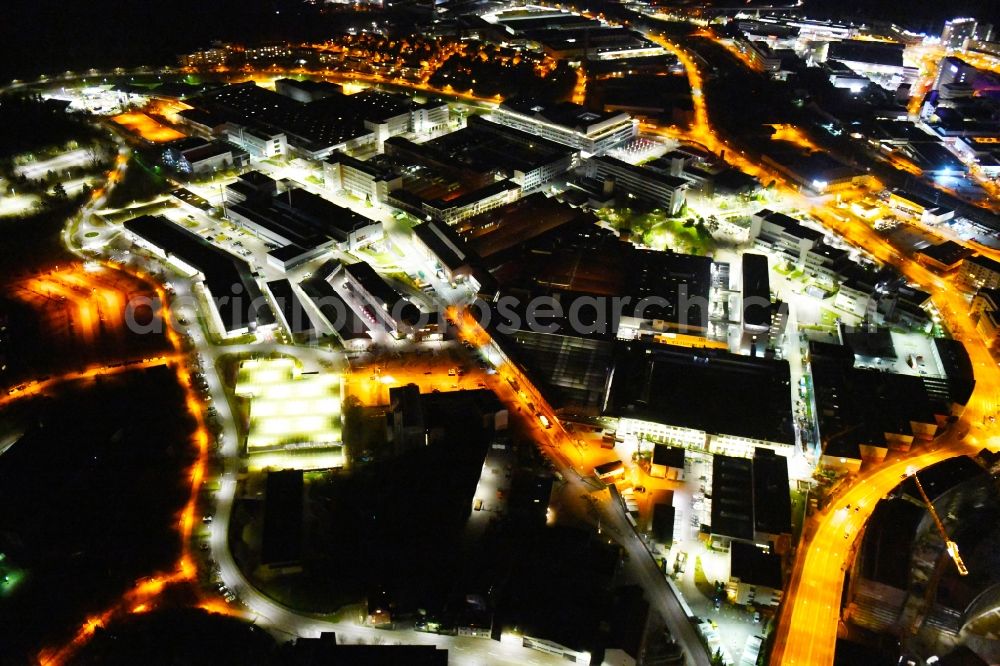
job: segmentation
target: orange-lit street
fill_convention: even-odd
[[[47,666],[63,664],[85,644],[97,629],[125,614],[146,612],[155,608],[161,593],[171,585],[195,582],[197,571],[191,544],[200,491],[205,477],[209,450],[209,434],[205,423],[203,402],[194,389],[179,335],[170,327],[167,307],[162,308],[167,348],[164,352],[163,336],[146,336],[158,351],[135,357],[136,344],[127,340],[127,308],[133,298],[142,297],[146,303],[153,297],[166,304],[166,293],[145,274],[112,263],[76,262],[8,284],[9,292],[40,314],[42,330],[52,338],[50,344],[79,353],[93,349],[103,349],[106,362],[90,364],[81,369],[27,379],[0,394],[0,406],[47,393],[66,383],[84,382],[166,364],[174,368],[180,385],[185,391],[187,408],[195,424],[191,442],[196,454],[188,473],[189,491],[186,503],[176,518],[176,528],[180,537],[181,551],[174,569],[141,578],[110,607],[85,619],[66,644],[42,650],[37,657],[40,664]],[[211,612],[238,613],[211,596],[199,602],[202,608]],[[125,155],[119,155],[105,187],[113,187],[126,160]],[[77,347],[67,343],[73,340],[82,343]],[[102,344],[106,337],[116,344]],[[150,344],[145,343],[137,347],[141,350]],[[94,197],[102,196],[104,187]]]
[[[940,71],[941,62],[948,52],[939,45],[920,45],[909,47],[906,53],[909,60],[918,68],[919,76],[911,91],[908,106],[909,115],[919,116],[925,95],[932,89]],[[761,63],[735,45],[731,40],[718,38],[709,28],[692,33],[694,37],[710,39],[723,48],[750,70],[758,73],[762,71]],[[996,180],[986,177],[977,168],[970,168],[969,175],[988,195],[988,200],[969,200],[974,205],[995,210],[1000,204],[1000,185]],[[821,149],[801,129],[788,125],[776,125],[773,139],[788,142],[810,151]],[[911,160],[897,152],[875,152],[873,156],[903,173],[918,177],[924,176],[924,171]],[[688,136],[682,133],[673,136],[703,145],[714,152],[719,152],[716,138],[707,130],[708,124],[697,119]],[[970,52],[961,56],[967,62],[988,71],[1000,72],[1000,58]],[[696,64],[692,55],[681,59],[689,78],[693,91],[701,86],[698,73],[692,74],[689,63]],[[936,179],[930,178],[925,181],[934,188],[958,197],[956,191]],[[751,174],[756,175],[754,166],[727,156],[727,161]],[[662,45],[670,49],[680,58],[681,50],[669,41],[661,41]],[[699,99],[692,92],[698,116]],[[662,131],[652,130],[656,133],[670,134]],[[871,37],[864,37],[869,40],[881,41]]]
[[[817,205],[787,186],[782,188],[784,194],[798,201],[802,210],[808,210],[829,228],[883,262],[895,266],[910,280],[933,295],[933,300],[953,335],[964,342],[974,366],[978,386],[963,419],[928,450],[918,450],[912,455],[870,470],[846,490],[837,506],[851,505],[862,508],[850,512],[834,509],[820,514],[808,524],[783,602],[771,663],[780,666],[788,664],[832,664],[840,617],[840,602],[844,572],[853,554],[853,546],[875,504],[899,483],[904,472],[911,467],[918,469],[953,456],[973,452],[985,446],[995,450],[1000,446],[1000,433],[983,419],[985,405],[991,413],[992,398],[1000,388],[1000,371],[968,316],[968,302],[949,280],[934,274],[922,266],[904,257],[873,230],[869,223],[829,204]],[[696,120],[689,137],[709,147],[719,146],[708,122],[707,110],[700,95],[695,95]],[[733,159],[735,151],[728,150],[725,160],[751,174],[766,173],[781,185],[784,180],[780,175],[760,165],[748,165],[746,159]],[[668,42],[662,42],[684,61],[693,90],[700,86],[700,77],[694,69],[694,60]],[[940,53],[932,53],[925,63],[925,81],[933,79]],[[970,424],[972,429],[966,438],[958,438],[964,424]],[[781,137],[807,144],[794,133],[786,133]],[[913,173],[915,166],[899,163],[897,167]],[[976,245],[993,257],[994,251]],[[918,88],[914,99],[923,95]]]
[[[487,376],[485,372],[473,366],[460,364],[444,354],[436,358],[421,358],[408,355],[399,360],[392,360],[381,363],[353,368],[344,378],[346,395],[357,399],[362,405],[369,406],[388,405],[388,392],[390,388],[413,383],[419,387],[421,392],[467,390],[485,387]]]
[[[408,357],[355,368],[344,377],[346,395],[355,398],[364,406],[383,406],[389,404],[389,389],[413,383],[417,385],[422,393],[485,389],[491,390],[526,419],[539,442],[543,442],[552,437],[562,444],[553,453],[562,457],[564,463],[585,475],[589,475],[595,466],[617,458],[614,451],[601,448],[600,437],[592,434],[571,434],[561,429],[545,428],[539,416],[545,415],[551,423],[559,423],[551,409],[526,377],[509,364],[499,366],[494,374],[490,374],[470,364],[455,360],[444,352],[438,357]],[[472,319],[465,319],[460,331],[464,339],[489,344],[484,332]],[[663,484],[647,477],[639,478],[640,471],[635,469],[636,483],[650,483],[651,489]]]
[[[962,60],[975,67],[994,73],[1000,73],[1000,57],[986,53],[972,50],[967,50],[959,54],[955,54]]]
[[[831,204],[817,205],[788,188],[785,193],[795,197],[803,210],[808,210],[829,228],[883,262],[897,267],[910,280],[933,295],[933,300],[953,335],[965,343],[976,373],[977,389],[963,419],[927,451],[921,451],[869,471],[845,492],[839,505],[851,504],[862,509],[850,512],[833,510],[821,514],[808,525],[789,587],[785,594],[771,663],[776,665],[795,664],[832,664],[840,617],[840,601],[844,571],[852,556],[854,543],[876,503],[898,484],[908,467],[921,468],[956,455],[973,452],[985,446],[995,449],[1000,447],[1000,436],[994,427],[983,425],[983,411],[984,396],[994,396],[1000,388],[1000,371],[968,316],[968,304],[964,296],[947,280],[904,257],[863,220],[849,218]],[[717,146],[703,101],[699,94],[695,98],[696,120],[690,134],[706,146]],[[695,60],[686,56],[681,58],[686,67],[693,90],[700,85],[700,76],[692,72]],[[962,422],[974,428],[964,440],[958,437]],[[767,171],[760,165],[754,170],[745,168],[742,159],[730,162],[748,172]],[[671,50],[679,55],[684,52],[670,45]],[[778,183],[783,181],[779,174],[772,173]],[[727,162],[733,151],[727,151]]]
[[[643,122],[642,131],[696,144],[723,156],[728,163],[767,182],[776,182],[780,192],[850,242],[883,262],[897,267],[910,281],[932,293],[934,303],[953,335],[965,342],[976,371],[977,389],[963,419],[928,450],[916,450],[913,454],[868,471],[842,495],[843,503],[863,507],[849,514],[835,509],[821,514],[809,522],[781,612],[772,664],[832,664],[840,612],[841,582],[856,539],[876,502],[897,485],[907,467],[919,468],[986,446],[997,448],[1000,437],[981,423],[985,397],[1000,392],[1000,371],[968,317],[968,302],[950,281],[907,259],[875,232],[870,223],[845,213],[829,200],[822,204],[803,195],[775,170],[753,160],[720,139],[712,128],[702,90],[702,77],[694,56],[662,36],[648,35],[654,41],[676,55],[684,66],[692,92],[695,119],[689,128],[667,127]],[[546,418],[555,427],[549,430],[538,424],[539,439],[556,444],[549,452],[567,465],[581,470],[604,460],[591,446],[591,459],[583,460],[584,451],[562,427],[541,395],[515,367],[503,363],[488,385],[504,399]],[[385,404],[389,382],[371,373],[362,373],[350,380],[351,391],[368,404]],[[451,388],[452,376],[394,371],[389,375],[400,383],[411,381],[421,386]],[[468,316],[452,311],[452,316],[459,316],[462,337],[477,346],[489,345],[489,336]],[[797,127],[779,126],[774,138],[812,149],[816,147]],[[932,65],[939,53],[927,54],[924,80],[934,77]],[[893,163],[900,169],[914,174],[920,170],[902,157]],[[839,193],[844,201],[862,195],[865,190],[851,189]],[[957,435],[963,423],[973,425],[970,435],[960,441]],[[420,88],[412,84],[398,82],[402,86]]]
[[[661,46],[677,57],[684,68],[689,84],[694,112],[694,119],[691,127],[682,133],[686,139],[701,144],[713,152],[718,152],[720,143],[710,124],[707,107],[704,97],[702,76],[694,56],[671,41],[661,36],[653,34],[646,34],[647,38]]]
[[[0,407],[19,399],[43,394],[61,384],[66,383],[111,376],[135,370],[159,366],[177,361],[179,356],[174,354],[155,357],[124,361],[106,366],[94,366],[81,371],[71,372],[38,380],[30,380],[8,389],[5,395],[0,395]]]
[[[927,450],[918,449],[912,454],[870,470],[853,483],[831,510],[818,514],[805,536],[788,590],[785,594],[772,664],[832,664],[840,612],[841,587],[844,571],[853,555],[853,545],[876,503],[897,485],[907,467],[921,468],[956,455],[975,452],[984,447],[1000,448],[1000,434],[991,423],[984,423],[983,414],[994,411],[992,398],[1000,388],[1000,371],[968,316],[968,303],[949,281],[901,255],[862,221],[841,222],[841,213],[814,209],[813,214],[825,224],[877,258],[898,268],[912,281],[932,293],[934,302],[955,337],[964,342],[973,363],[977,384],[974,395],[961,420]],[[835,509],[848,504],[861,508],[857,511],[844,511]],[[964,439],[958,435],[967,428],[972,428]]]
[[[946,89],[940,68],[950,55],[1000,76],[1000,57],[973,51],[977,28],[941,40],[905,26],[815,20],[799,6],[782,8],[620,6],[598,14],[559,5],[513,5],[464,20],[454,7],[432,7],[433,23],[405,34],[365,6],[321,7],[307,1],[298,11],[358,26],[255,45],[220,41],[152,68],[51,77],[14,85],[100,130],[91,163],[111,170],[85,191],[45,165],[68,163],[66,144],[18,159],[38,171],[37,197],[65,220],[59,264],[4,279],[0,403],[16,417],[61,398],[69,385],[121,393],[87,396],[142,423],[67,414],[68,430],[105,421],[142,442],[161,432],[169,492],[147,492],[148,476],[135,475],[137,491],[107,493],[111,498],[156,496],[162,511],[134,510],[153,537],[123,531],[122,543],[154,543],[158,556],[121,569],[98,600],[87,595],[24,650],[32,664],[64,666],[102,646],[103,629],[132,616],[185,606],[240,618],[267,640],[318,639],[332,632],[339,642],[444,647],[459,666],[597,662],[605,647],[557,645],[527,621],[500,625],[522,608],[493,591],[492,542],[463,537],[448,568],[434,552],[426,569],[395,535],[380,546],[364,529],[390,530],[385,507],[417,508],[423,515],[397,520],[448,543],[418,480],[439,485],[442,463],[458,462],[442,507],[494,539],[535,539],[515,521],[558,527],[546,549],[579,542],[586,582],[607,577],[608,604],[585,619],[602,628],[627,604],[616,585],[634,586],[645,612],[635,658],[603,662],[640,663],[667,646],[687,665],[769,663],[775,666],[832,666],[840,638],[853,637],[844,585],[876,506],[911,475],[950,458],[1000,448],[1000,363],[970,312],[972,287],[955,274],[971,252],[926,245],[948,240],[1000,263],[1000,250],[985,246],[986,214],[1000,206],[1000,153],[975,141],[959,107],[983,102],[957,65]],[[472,314],[484,299],[555,292],[555,301],[633,289],[672,293],[670,320],[616,321],[614,332],[497,335]],[[356,570],[375,551],[401,580],[466,567],[490,593],[462,593],[471,609],[426,610],[386,620],[420,594],[381,590],[385,605],[325,576],[338,565],[365,585],[380,577]],[[161,405],[123,382],[131,373],[168,391],[170,425],[127,405]],[[965,344],[976,386],[960,417],[945,416],[969,381],[962,349],[924,334],[932,330]],[[690,326],[681,303],[689,286],[704,287],[703,324]],[[413,384],[424,394],[483,389],[496,395],[416,396],[390,403],[390,389]],[[887,341],[869,364],[850,337],[859,328]],[[336,324],[322,298],[329,291],[367,333]],[[5,462],[38,451],[20,424]],[[515,551],[526,573],[538,562],[571,563],[544,551]],[[781,424],[739,433],[740,410]],[[461,443],[414,472],[437,438]],[[442,317],[440,330],[400,317],[415,308]],[[673,355],[706,368],[656,376]],[[188,135],[213,141],[210,148],[163,150]],[[902,394],[899,416],[857,398],[877,393],[879,407]],[[245,296],[259,296],[271,311],[247,315]],[[120,468],[78,446],[101,474]],[[3,171],[2,191],[24,196],[22,183]],[[764,320],[749,315],[754,292],[764,295]],[[883,463],[868,462],[884,435],[890,451]],[[753,570],[735,543],[768,562]],[[381,500],[355,513],[347,496]],[[835,352],[841,384],[823,375]],[[435,435],[467,420],[471,431]],[[741,511],[727,532],[730,500]],[[751,466],[728,479],[727,463]]]
[[[938,75],[941,61],[945,54],[945,50],[939,46],[926,46],[922,45],[918,47],[912,47],[908,52],[919,72],[918,82],[911,87],[911,95],[908,110],[911,115],[915,116],[919,114],[924,98],[933,85]]]
[[[782,609],[773,664],[831,664],[839,620],[841,583],[857,537],[876,502],[897,485],[908,466],[919,468],[985,446],[996,447],[1000,442],[993,430],[982,425],[985,395],[995,395],[1000,388],[1000,371],[968,318],[968,302],[950,281],[903,257],[865,221],[843,212],[828,197],[822,202],[808,198],[772,168],[756,162],[718,137],[711,125],[709,113],[702,91],[702,76],[695,57],[665,38],[650,34],[650,38],[676,55],[684,66],[692,92],[694,119],[689,128],[642,123],[642,131],[696,144],[725,157],[726,162],[767,182],[776,182],[779,192],[851,243],[881,261],[897,267],[915,285],[932,293],[934,303],[953,335],[966,343],[977,374],[977,389],[963,419],[928,450],[920,450],[865,473],[842,496],[842,501],[861,508],[848,514],[835,508],[818,515],[808,525]],[[485,383],[506,401],[518,405],[526,414],[533,413],[554,425],[547,429],[538,417],[537,434],[548,452],[569,467],[584,470],[605,460],[598,448],[577,446],[576,438],[564,430],[536,388],[514,366],[502,363]],[[387,366],[377,372],[366,370],[348,378],[348,392],[367,404],[386,404],[388,386],[412,382],[427,390],[478,386],[468,375],[460,382],[448,373],[447,363],[425,376],[426,369],[412,370]],[[774,138],[810,149],[818,148],[798,127],[778,126]],[[489,344],[489,336],[468,317],[461,317],[461,336],[478,347]],[[899,169],[915,175],[920,169],[907,160],[888,158]],[[863,195],[864,190],[856,188],[839,193],[846,200]],[[928,56],[924,79],[932,79],[934,54]],[[973,427],[966,439],[957,437],[963,423]],[[403,81],[391,81],[397,86],[418,89],[426,87]],[[382,77],[356,77],[361,80],[386,83]],[[331,78],[342,78],[329,71],[321,73]],[[469,97],[444,91],[460,99]]]
[[[65,663],[84,645],[98,628],[105,626],[116,618],[125,614],[146,612],[154,609],[161,594],[168,586],[195,582],[197,570],[191,547],[193,530],[198,509],[198,499],[205,476],[209,450],[209,434],[205,422],[204,406],[193,386],[190,375],[183,361],[185,357],[180,351],[178,336],[168,325],[167,336],[174,348],[174,353],[169,357],[145,360],[137,364],[121,365],[115,368],[95,368],[78,376],[72,375],[52,379],[29,386],[23,393],[41,392],[52,383],[60,381],[71,381],[112,372],[124,372],[136,367],[148,367],[176,360],[173,365],[179,382],[187,394],[186,402],[188,410],[196,425],[191,442],[196,452],[196,458],[189,472],[190,489],[187,502],[177,517],[177,525],[182,550],[174,570],[155,574],[140,580],[113,605],[83,622],[72,639],[62,647],[44,649],[37,657],[42,666],[58,666]],[[200,607],[211,612],[239,613],[210,596],[201,602]],[[156,288],[160,297],[165,301],[166,295],[161,288]],[[139,279],[145,279],[145,275],[135,275]]]
[[[734,57],[742,63],[749,69],[758,73],[763,73],[765,69],[763,64],[755,54],[744,49],[732,40],[728,39],[721,39],[710,29],[704,29],[694,33],[692,36],[708,38],[720,45]]]
[[[1000,447],[1000,434],[982,425],[984,397],[996,395],[1000,387],[1000,371],[968,317],[968,302],[950,281],[905,258],[862,219],[850,219],[831,203],[818,205],[787,185],[781,175],[727,148],[726,161],[750,174],[771,178],[781,186],[781,191],[849,242],[886,263],[898,267],[907,278],[933,294],[933,300],[953,335],[965,342],[976,372],[977,389],[963,419],[928,450],[918,450],[909,456],[868,471],[843,494],[843,503],[863,507],[850,513],[833,510],[818,515],[807,528],[789,587],[785,595],[771,664],[831,664],[839,623],[842,579],[856,540],[876,502],[898,484],[908,467],[921,468],[956,455],[972,452],[984,446]],[[666,39],[655,40],[680,58],[691,84],[696,120],[687,131],[644,124],[642,130],[695,142],[716,152],[728,147],[715,136],[701,91],[701,78],[693,57]],[[522,388],[514,395],[525,407],[529,404],[552,422],[558,422],[537,391],[511,366],[498,367],[498,375]],[[558,445],[556,455],[572,465],[585,463],[572,459],[576,450],[572,439],[559,425],[555,434],[548,433]],[[462,336],[479,346],[488,342],[488,335],[468,317],[462,320]],[[793,128],[779,128],[780,138],[809,146],[810,142]],[[964,439],[957,436],[963,424],[972,424],[974,429]]]
[[[852,557],[854,547],[877,502],[895,487],[910,468],[919,469],[957,455],[974,453],[979,449],[970,441],[958,441],[954,434],[927,451],[920,451],[862,474],[850,487],[839,496],[838,501],[807,524],[791,579],[787,585],[771,660],[772,664],[794,664],[799,665],[832,664],[838,629],[844,572]]]

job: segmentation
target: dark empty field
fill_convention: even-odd
[[[140,578],[173,568],[181,546],[174,518],[187,499],[188,488],[184,470],[192,463],[194,452],[189,440],[194,427],[184,407],[184,394],[171,369],[160,367],[66,385],[56,396],[21,400],[0,411],[5,423],[15,424],[25,434],[0,456],[0,549],[10,563],[27,573],[10,595],[0,597],[0,665],[30,664],[40,648],[61,645],[89,615],[102,610]]]

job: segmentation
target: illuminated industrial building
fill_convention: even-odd
[[[793,440],[789,369],[786,361],[743,356],[712,349],[685,348],[655,343],[619,343],[611,371],[605,400],[604,415],[618,419],[618,435],[639,437],[684,448],[734,456],[750,457],[757,448],[771,449],[783,456],[791,456]]]
[[[602,155],[613,148],[637,137],[638,121],[623,113],[600,114],[589,111],[578,105],[567,102],[556,105],[549,105],[526,99],[507,100],[490,117],[494,121],[579,150],[583,156]]]
[[[336,373],[304,374],[301,363],[294,358],[280,357],[271,359],[247,360],[240,363],[235,390],[236,396],[248,401],[248,430],[245,446],[253,468],[276,467],[296,469],[311,469],[343,466],[341,411],[342,395],[342,377]]]

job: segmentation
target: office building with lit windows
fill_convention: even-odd
[[[581,106],[570,102],[555,104],[546,104],[530,99],[506,100],[490,117],[492,121],[580,150],[584,156],[602,155],[612,148],[627,143],[636,137],[638,132],[638,121],[621,112],[603,113],[592,112]]]
[[[942,45],[946,48],[960,51],[964,51],[968,40],[976,38],[977,28],[977,21],[972,18],[956,18],[945,22],[941,38]]]

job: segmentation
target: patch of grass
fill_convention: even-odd
[[[412,289],[417,290],[419,288],[414,279],[405,273],[401,272],[393,272],[386,275],[388,279],[396,281]]]
[[[143,161],[140,157],[133,155],[129,162],[124,178],[114,188],[108,198],[107,204],[108,208],[123,208],[135,202],[151,199],[164,193],[170,189],[170,185],[164,177],[158,174]]]
[[[389,269],[398,266],[398,262],[399,256],[388,252],[375,252],[367,249],[363,249],[356,252],[370,263]]]
[[[804,521],[806,508],[805,503],[805,493],[798,490],[792,490],[791,495],[793,543],[797,543],[800,538]]]
[[[227,338],[220,340],[219,344],[228,346],[249,344],[254,342],[257,339],[254,333],[248,333],[243,335],[235,337]]]
[[[835,327],[840,316],[834,312],[825,308],[821,308],[820,313],[820,319],[822,325]]]
[[[709,600],[712,600],[716,594],[714,582],[709,582],[705,574],[701,558],[699,555],[695,559],[694,572],[694,581],[696,589]]]
[[[968,629],[969,633],[985,636],[990,635],[995,635],[1000,633],[1000,618],[997,618],[993,613],[979,618],[971,622]]]
[[[716,248],[716,244],[710,233],[700,224],[690,219],[669,217],[663,209],[641,210],[628,208],[604,209],[597,212],[599,219],[620,232],[629,231],[633,240],[657,250],[669,249],[677,252],[702,255],[712,253]]]
[[[772,269],[780,274],[788,276],[793,272],[794,268],[790,266],[789,262],[782,261],[777,263]]]
[[[159,211],[165,207],[172,206],[161,201],[133,207],[122,210],[109,213],[103,213],[99,216],[110,224],[117,224],[141,215],[147,214],[151,214],[155,211]]]
[[[4,275],[8,277],[45,269],[59,263],[69,261],[71,256],[62,245],[60,234],[67,220],[77,212],[78,204],[73,201],[54,201],[51,205],[25,216],[16,216],[0,218],[0,233],[4,240],[0,254],[3,258]]]

